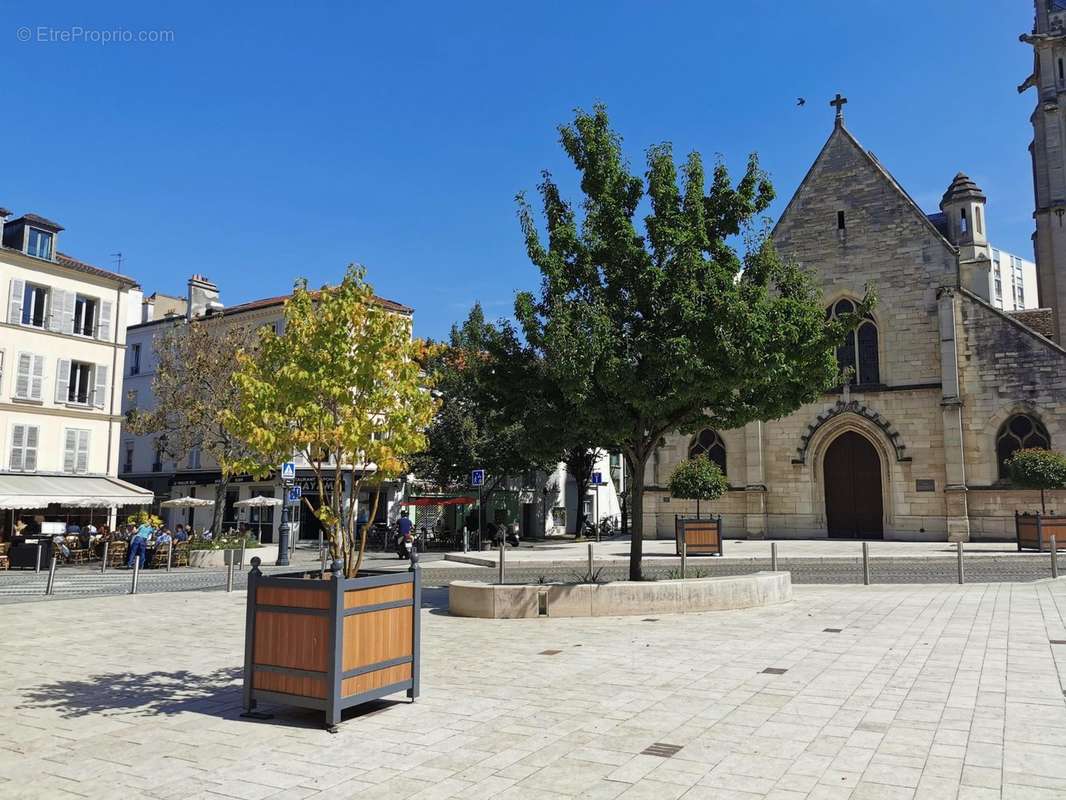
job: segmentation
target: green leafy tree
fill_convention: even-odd
[[[618,136],[611,130],[605,108],[597,107],[592,113],[578,112],[574,122],[560,128],[562,146],[581,175],[582,220],[546,172],[539,187],[547,236],[542,238],[530,205],[519,195],[519,213],[529,257],[543,275],[540,292],[518,294],[515,311],[526,343],[553,372],[554,378],[602,441],[618,443],[626,459],[631,481],[632,536],[630,578],[641,579],[645,466],[667,432],[692,432],[705,425],[726,429],[784,415],[813,400],[838,380],[835,349],[859,315],[827,320],[820,295],[808,274],[779,259],[766,235],[754,229],[775,193],[753,154],[744,175],[735,186],[723,164],[716,165],[708,188],[701,156],[691,153],[679,174],[668,143],[648,149],[645,179],[629,173]],[[743,233],[749,237],[745,256],[738,255],[731,242]],[[635,215],[645,202],[648,210],[639,229]]]
[[[226,492],[251,451],[245,441],[225,425],[225,416],[239,408],[238,392],[232,380],[236,365],[235,354],[255,347],[256,337],[247,327],[231,324],[223,318],[175,322],[156,339],[154,349],[156,364],[152,387],[155,403],[151,409],[130,409],[126,427],[134,434],[155,436],[160,453],[174,460],[183,460],[193,448],[200,448],[201,457],[213,462],[219,467],[220,479],[216,484],[211,530],[220,535]]]
[[[487,320],[480,305],[475,304],[463,324],[453,326],[447,343],[430,356],[428,367],[440,396],[440,405],[427,431],[427,447],[412,459],[412,472],[441,486],[469,487],[470,475],[475,468],[486,470],[486,482],[481,492],[483,510],[491,507],[493,497],[509,479],[519,478],[525,473],[542,469],[552,460],[523,415],[515,414],[515,406],[505,395],[522,376],[516,365],[501,357],[510,347],[502,341],[505,331]]]
[[[721,497],[728,489],[728,481],[717,464],[713,462],[705,454],[681,462],[676,468],[669,479],[668,487],[671,495],[677,498],[697,501],[697,519],[700,512],[699,501],[712,501]]]
[[[1012,454],[1006,463],[1012,482],[1021,487],[1040,490],[1041,512],[1046,514],[1045,491],[1066,488],[1066,455],[1055,451],[1037,448],[1020,449]]]
[[[235,378],[240,407],[227,416],[227,426],[253,448],[253,454],[241,466],[261,475],[297,453],[311,465],[322,501],[319,509],[304,501],[328,534],[332,558],[342,558],[346,577],[357,576],[365,550],[367,525],[356,542],[356,504],[363,485],[380,487],[384,481],[407,474],[409,456],[425,447],[425,430],[432,418],[435,406],[420,364],[424,351],[421,343],[411,338],[411,318],[383,307],[376,299],[361,267],[350,266],[341,284],[311,293],[301,280],[286,303],[284,332],[262,331],[257,352],[238,353]],[[373,520],[380,492],[374,492],[374,506],[368,517]]]

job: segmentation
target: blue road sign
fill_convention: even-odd
[[[302,488],[298,486],[294,486],[288,489],[288,498],[289,502],[297,502],[301,499],[302,495]]]
[[[604,485],[601,472],[593,472],[591,481],[594,486],[599,486]]]
[[[474,487],[480,487],[484,485],[485,479],[485,469],[474,469],[471,474],[471,485]]]
[[[294,481],[296,476],[296,467],[294,462],[284,462],[281,466],[281,479],[284,481]]]

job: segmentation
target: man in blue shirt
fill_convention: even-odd
[[[136,558],[139,556],[141,567],[145,566],[145,562],[147,557],[147,543],[154,530],[148,522],[144,522],[140,526],[130,543],[128,563],[128,567],[132,567]]]

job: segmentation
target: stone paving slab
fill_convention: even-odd
[[[483,620],[453,618],[441,612],[442,592],[429,590],[423,616],[423,696],[416,702],[380,702],[348,716],[336,736],[324,732],[315,713],[281,709],[269,723],[239,719],[242,652],[244,594],[196,592],[66,600],[21,606],[6,615],[0,659],[0,798],[246,798],[628,798],[811,800],[843,798],[1066,798],[1066,647],[1049,641],[1066,638],[1066,581],[949,586],[796,587],[794,602],[774,608],[650,618]],[[653,744],[679,747],[671,757],[643,754]]]

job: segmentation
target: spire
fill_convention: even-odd
[[[829,104],[835,108],[835,126],[843,126],[844,122],[843,106],[848,102],[847,98],[843,96],[838,92],[833,100],[831,100]]]
[[[972,179],[963,173],[959,171],[943,196],[940,205],[941,210],[950,202],[965,199],[973,199],[982,202],[986,202],[987,198],[983,192]]]

